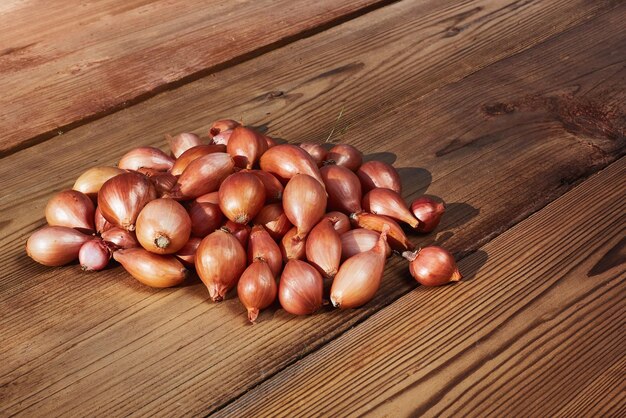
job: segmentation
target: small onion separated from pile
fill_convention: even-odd
[[[411,275],[421,284],[425,286],[438,286],[453,282],[459,281],[462,277],[458,269],[453,256],[446,250],[437,246],[432,246],[419,249],[414,252],[404,252],[402,255],[410,262],[409,267]]]

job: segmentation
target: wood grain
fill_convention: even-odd
[[[0,41],[0,106],[0,129],[3,133],[0,143],[0,156],[49,138],[81,124],[137,102],[166,89],[260,54],[387,4],[391,0],[343,0],[339,1],[249,0],[245,1],[213,0],[177,1],[163,0],[115,0],[75,2],[69,1],[54,2],[38,0],[24,1],[7,1],[0,5],[0,25],[3,29]]]
[[[472,278],[455,285],[434,289],[419,287],[361,324],[248,393],[214,416],[387,416],[553,416],[560,411],[567,416],[609,416],[612,408],[623,408],[626,342],[623,331],[626,326],[626,199],[626,159],[622,159],[461,261],[459,268]],[[571,409],[561,411],[570,401]]]
[[[344,123],[353,123],[342,139],[401,167],[407,198],[426,191],[443,196],[449,202],[449,212],[438,234],[415,240],[423,243],[437,241],[462,256],[538,209],[623,153],[623,58],[625,33],[619,28],[625,9],[614,2],[549,2],[523,5],[490,1],[467,3],[435,2],[420,3],[401,2],[331,30],[145,102],[3,159],[0,175],[6,194],[0,197],[3,232],[0,260],[5,267],[0,283],[0,326],[8,344],[1,347],[0,392],[6,412],[88,415],[97,412],[112,415],[206,413],[219,407],[371,315],[414,287],[406,277],[406,266],[397,260],[391,264],[381,294],[365,309],[349,312],[326,311],[308,318],[294,318],[277,309],[263,313],[259,325],[247,326],[243,308],[233,296],[222,304],[207,304],[208,294],[197,281],[183,288],[158,291],[142,287],[117,268],[95,275],[80,275],[77,266],[49,269],[34,265],[22,251],[26,237],[42,223],[43,206],[54,191],[71,185],[72,179],[89,166],[111,162],[134,144],[161,144],[161,133],[192,128],[202,132],[215,117],[243,113],[254,125],[271,123],[270,133],[296,140],[325,139],[346,99]],[[598,130],[567,117],[572,105],[583,104],[593,110],[612,109]],[[460,20],[466,27],[453,38],[441,30]],[[29,175],[14,177],[24,166],[30,170]],[[509,22],[525,17],[519,30]]]

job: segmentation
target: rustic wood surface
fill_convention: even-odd
[[[550,416],[623,416],[626,406],[624,402],[626,302],[626,159],[622,159],[461,261],[459,266],[469,277],[457,284],[437,289],[418,288],[319,350],[269,380],[220,412],[216,416],[329,416],[338,411],[343,416],[373,415],[390,417],[413,416]],[[600,386],[592,377],[606,374],[614,380],[602,379],[609,387]],[[572,411],[567,403],[585,397],[587,402],[579,402]]]
[[[111,415],[202,414],[216,410],[364,320],[415,287],[401,261],[395,259],[388,268],[383,288],[375,300],[360,310],[342,312],[327,310],[311,317],[295,318],[276,308],[262,314],[259,324],[250,327],[234,294],[222,304],[209,304],[206,289],[196,280],[183,287],[159,291],[142,287],[117,267],[95,275],[82,274],[77,266],[49,269],[35,264],[24,254],[25,239],[43,223],[43,205],[55,191],[69,187],[80,173],[92,165],[114,163],[124,151],[138,144],[164,145],[163,133],[192,130],[203,133],[213,118],[241,115],[246,123],[269,128],[269,133],[293,141],[323,141],[334,128],[338,113],[343,112],[332,139],[354,144],[372,156],[400,166],[407,198],[426,192],[443,196],[450,208],[438,233],[412,239],[419,243],[438,242],[463,257],[566,192],[578,182],[625,154],[624,73],[626,7],[619,1],[540,1],[400,1],[308,38],[162,94],[2,159],[0,178],[4,192],[0,198],[0,260],[5,268],[0,279],[0,326],[6,343],[0,347],[0,413],[87,415],[97,413]],[[591,373],[600,389],[620,368]],[[588,403],[594,391],[566,401],[574,412]],[[419,295],[435,306],[445,289]]]
[[[204,0],[182,1],[160,0],[53,1],[33,0],[29,1],[5,0],[0,6],[0,25],[2,32],[0,39],[0,129],[3,133],[0,142],[0,155],[49,138],[75,126],[127,106],[186,81],[203,76],[216,69],[242,61],[303,36],[319,31],[386,4],[390,0],[343,0],[339,1],[273,0]]]

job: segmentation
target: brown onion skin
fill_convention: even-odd
[[[96,207],[94,213],[94,221],[95,229],[98,234],[101,234],[106,231],[115,227],[116,226],[109,222],[103,217],[99,207]]]
[[[240,126],[233,129],[227,144],[227,151],[233,158],[237,166],[241,168],[252,169],[259,159],[268,148],[267,143],[263,135],[252,129]]]
[[[282,144],[269,148],[260,159],[260,165],[261,169],[274,175],[285,185],[292,177],[298,174],[306,174],[316,179],[323,187],[323,182],[317,165],[315,161],[306,151],[297,146],[289,144]]]
[[[326,211],[327,201],[326,193],[321,184],[312,177],[304,174],[298,174],[291,178],[284,191],[283,196],[283,207],[285,214],[291,223],[297,227],[296,239],[303,239],[324,215]]]
[[[259,178],[263,184],[265,188],[266,194],[266,202],[281,202],[284,188],[281,182],[273,175],[267,172],[260,170],[242,170],[242,172],[248,172],[253,174]]]
[[[215,152],[196,159],[190,163],[179,177],[177,185],[173,188],[171,197],[178,199],[193,199],[211,192],[217,191],[224,179],[234,172],[234,160],[226,153]]]
[[[281,241],[279,245],[283,259],[285,263],[291,260],[300,260],[306,258],[306,239],[299,239],[295,238],[297,234],[297,228],[293,226],[284,236]]]
[[[152,182],[146,176],[133,172],[127,172],[112,178],[104,183],[98,194],[98,206],[103,217],[108,221],[114,225],[130,231],[135,230],[135,223],[139,213],[147,203],[157,198],[156,190]]]
[[[247,308],[249,321],[254,322],[257,318],[260,310],[267,308],[275,301],[278,291],[275,278],[267,262],[262,259],[255,259],[246,269],[239,280],[237,287],[238,296],[241,302]]]
[[[291,260],[286,265],[281,276],[278,293],[281,306],[288,312],[295,315],[309,315],[319,310],[322,305],[323,291],[323,280],[320,274],[314,267],[303,261],[297,260]]]
[[[226,147],[223,145],[210,144],[212,145],[201,145],[195,146],[187,150],[178,157],[173,166],[170,172],[172,175],[177,176],[181,175],[190,163],[203,156],[218,152],[222,153],[226,153]]]
[[[248,263],[252,263],[257,259],[262,259],[266,261],[270,268],[274,277],[278,277],[283,268],[283,261],[281,251],[277,243],[272,238],[262,225],[256,225],[252,227],[249,238],[248,249]]]
[[[339,144],[329,150],[327,154],[325,164],[334,164],[345,167],[353,172],[358,170],[362,163],[363,156],[361,152],[353,146],[346,144]]]
[[[265,188],[263,184],[256,175],[246,172],[239,172],[231,175],[224,180],[219,189],[219,204],[221,212],[229,219],[235,223],[246,224],[250,222],[261,210],[265,202]]]
[[[195,269],[195,255],[198,247],[201,242],[201,238],[194,237],[190,237],[186,244],[176,253],[176,256],[186,267]]]
[[[337,272],[341,261],[342,247],[341,238],[333,226],[335,219],[331,218],[323,218],[311,231],[307,237],[305,247],[307,260],[312,265],[327,279],[333,279]]]
[[[155,175],[150,178],[156,189],[158,197],[162,197],[170,193],[173,188],[176,184],[178,179],[177,177],[169,173],[162,173]]]
[[[112,256],[111,252],[107,245],[99,238],[97,239],[93,239],[84,243],[80,248],[78,256],[79,262],[83,271],[98,271],[104,269],[108,264]]]
[[[303,143],[299,145],[303,149],[312,157],[319,167],[321,167],[326,158],[328,152],[321,144],[311,143]]]
[[[46,206],[45,211],[46,220],[50,226],[63,226],[82,229],[89,231],[94,231],[95,227],[94,223],[95,209],[93,202],[88,196],[78,191],[72,190],[65,190],[57,194],[50,199]]]
[[[390,228],[387,237],[387,241],[393,250],[399,251],[415,250],[415,245],[409,241],[406,235],[398,223],[391,218],[381,215],[371,214],[364,212],[351,215],[351,221],[358,227],[369,229],[380,233],[386,223]]]
[[[336,307],[343,309],[360,307],[372,300],[379,289],[383,274],[386,258],[386,238],[389,227],[385,226],[374,248],[365,252],[359,253],[349,258],[342,264],[333,281],[330,294],[331,303]]]
[[[326,165],[319,170],[324,181],[328,195],[328,205],[330,209],[339,211],[348,214],[357,213],[362,211],[361,202],[362,197],[360,181],[354,173],[345,167],[334,165]]]
[[[211,192],[200,196],[195,199],[196,202],[201,203],[211,203],[219,206],[219,193],[220,192],[216,191],[215,192]]]
[[[137,170],[141,168],[147,168],[159,171],[167,171],[171,169],[175,160],[159,149],[154,147],[139,147],[127,152],[119,161],[118,166],[120,169],[131,170]]]
[[[207,287],[213,301],[218,302],[224,299],[226,293],[236,285],[247,264],[246,252],[238,239],[231,234],[222,230],[217,230],[203,239],[197,250],[195,263],[197,272],[203,282]]]
[[[441,218],[445,212],[445,204],[426,196],[422,196],[422,197],[415,199],[411,204],[410,208],[412,213],[420,222],[420,223],[417,229],[420,232],[427,233],[431,232],[439,225]]]
[[[212,203],[198,202],[197,200],[190,203],[188,208],[188,212],[191,222],[191,234],[195,237],[202,238],[216,230],[222,225],[224,218],[222,213],[218,205]]]
[[[396,169],[392,166],[384,162],[372,160],[364,163],[359,168],[356,173],[362,185],[363,192],[366,193],[375,188],[387,188],[393,190],[399,194],[402,192],[402,186],[400,177]]]
[[[334,219],[333,227],[340,235],[346,232],[351,230],[351,225],[350,218],[345,214],[341,212],[337,211],[332,211],[324,215],[324,218]]]
[[[124,170],[114,167],[100,166],[102,167],[93,167],[89,169],[80,176],[79,177],[74,184],[73,189],[74,190],[81,192],[87,195],[92,201],[97,202],[97,194],[104,182],[115,176],[124,172]]]
[[[202,144],[200,137],[194,133],[187,133],[183,132],[173,137],[169,135],[166,135],[170,149],[174,158],[178,159],[183,153],[192,148],[198,146]]]
[[[151,252],[158,254],[173,254],[180,250],[188,240],[191,233],[191,221],[189,216],[183,206],[179,203],[171,199],[161,198],[149,202],[142,210],[137,218],[136,227],[136,236],[142,247]]]
[[[34,232],[29,238],[26,245],[27,254],[35,261],[43,265],[50,266],[60,266],[71,262],[77,259],[80,249],[84,243],[94,238],[73,228],[61,226],[45,226]]]
[[[347,259],[359,253],[371,250],[375,246],[379,239],[380,233],[364,228],[358,228],[346,232],[340,235],[342,246],[342,260]],[[391,248],[387,242],[386,245],[386,257],[392,256]]]
[[[209,130],[209,137],[212,138],[217,135],[221,132],[228,130],[232,130],[241,125],[240,123],[234,120],[230,119],[222,119],[213,122]]]
[[[289,221],[283,210],[282,203],[274,203],[265,206],[257,215],[253,221],[254,224],[263,225],[265,228],[275,241],[280,241],[293,226]]]
[[[235,223],[229,220],[228,219],[220,229],[224,230],[229,233],[231,233],[234,237],[238,239],[241,244],[244,248],[247,248],[250,233],[251,229],[248,225],[240,224]]]
[[[419,283],[425,286],[438,286],[461,280],[462,276],[459,271],[453,256],[446,250],[437,246],[431,246],[422,248],[415,252],[406,252],[402,255],[409,260],[409,269],[411,274],[415,279]]]
[[[187,271],[182,262],[172,255],[161,255],[152,253],[142,248],[138,247],[137,248],[123,249],[113,252],[113,258],[122,265],[127,272],[142,284],[156,288],[164,288],[176,286],[182,283],[186,277]]]
[[[141,246],[137,240],[134,232],[131,232],[121,228],[113,227],[101,233],[101,237],[109,247],[114,251],[120,249],[135,248]]]
[[[383,215],[408,224],[413,228],[417,229],[419,225],[419,221],[415,218],[402,197],[396,192],[390,189],[380,188],[375,188],[366,194],[363,198],[363,208],[368,212],[375,214]]]

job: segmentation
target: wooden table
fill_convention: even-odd
[[[626,3],[619,0],[344,0],[340,1],[268,0],[247,1],[199,0],[8,1],[0,3],[0,153],[0,211],[2,275],[0,279],[0,415],[47,416],[207,415],[228,416],[336,416],[370,414],[376,416],[626,416],[626,268],[626,159]],[[293,142],[330,140],[354,144],[370,156],[400,166],[406,199],[432,193],[448,201],[448,212],[436,233],[410,238],[421,246],[436,243],[455,253],[465,280],[439,289],[417,287],[398,256],[388,263],[381,291],[364,309],[341,311],[328,308],[310,317],[295,317],[276,307],[262,313],[257,324],[249,325],[236,295],[214,304],[196,277],[182,287],[158,291],[140,285],[118,266],[97,274],[83,274],[77,265],[50,269],[33,263],[23,251],[27,236],[44,224],[43,207],[54,192],[71,187],[75,178],[92,165],[113,165],[124,151],[141,144],[165,147],[164,134],[191,131],[204,134],[213,119],[231,116]]]

